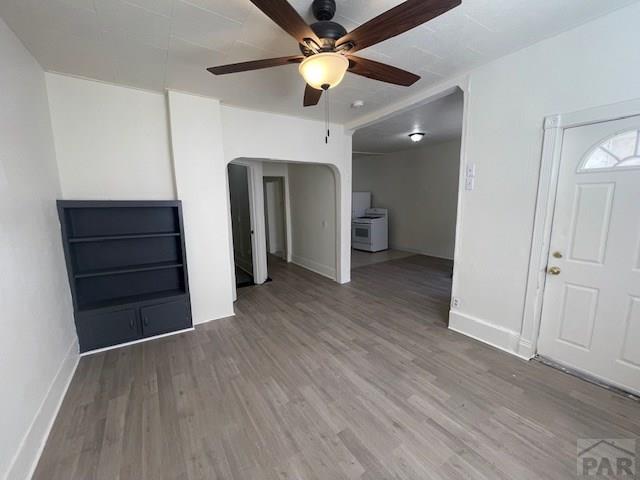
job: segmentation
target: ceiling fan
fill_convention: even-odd
[[[461,0],[408,0],[372,19],[350,32],[338,23],[331,21],[336,11],[336,0],[313,0],[312,11],[317,21],[309,26],[287,0],[250,0],[267,16],[298,41],[302,55],[275,58],[244,62],[208,68],[209,73],[220,75],[254,70],[290,64],[299,64],[299,70],[306,82],[303,106],[312,106],[318,103],[323,92],[338,85],[347,71],[376,80],[407,87],[419,80],[419,76],[398,68],[354,55],[354,53],[417,27],[461,4]]]

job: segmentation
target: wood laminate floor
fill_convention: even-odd
[[[351,268],[353,269],[377,263],[385,262],[415,255],[416,254],[404,251],[390,249],[377,252],[371,252],[352,249],[351,252]]]
[[[535,362],[528,363],[446,329],[451,265],[443,260],[414,256],[355,269],[352,283],[342,286],[293,265],[274,263],[270,268],[271,283],[239,290],[235,317],[198,326],[196,331],[82,358],[35,473],[35,479],[152,479],[233,479],[245,480],[298,479],[575,479],[577,438],[632,438],[640,436],[640,404]]]

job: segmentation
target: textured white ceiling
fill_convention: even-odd
[[[247,0],[0,0],[0,14],[46,70],[70,74],[152,90],[175,89],[219,98],[227,104],[314,118],[323,118],[323,105],[305,109],[301,106],[304,84],[294,65],[221,77],[210,75],[204,68],[215,65],[299,53],[296,43]],[[361,52],[362,56],[389,63],[421,75],[423,79],[410,88],[397,87],[349,74],[343,83],[331,92],[333,119],[345,122],[430,86],[444,78],[469,69],[638,0],[463,0],[462,6],[418,28]],[[402,2],[398,0],[337,0],[338,8],[335,20],[349,29]],[[292,0],[293,4],[309,22],[311,0]],[[349,105],[355,99],[365,100],[365,108],[353,111]]]
[[[362,155],[366,153],[386,153],[423,147],[427,145],[460,138],[462,133],[463,101],[463,95],[461,91],[457,92],[424,105],[402,112],[356,131],[353,136],[353,150],[355,155]],[[426,134],[422,141],[417,143],[412,142],[408,136],[411,132],[422,132]]]

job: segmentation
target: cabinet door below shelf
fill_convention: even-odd
[[[179,330],[190,328],[192,324],[190,310],[188,304],[188,300],[185,299],[141,308],[141,314],[143,330],[143,336],[148,337]]]
[[[96,313],[83,313],[78,316],[78,323],[77,327],[80,344],[80,351],[84,352],[136,340],[140,338],[140,333],[138,328],[137,315],[136,309],[126,309],[122,310]]]

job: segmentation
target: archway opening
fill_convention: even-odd
[[[385,278],[390,281],[379,281],[381,288],[407,297],[407,301],[415,301],[418,294],[427,302],[434,321],[447,324],[451,297],[459,203],[464,94],[458,87],[430,100],[404,109],[358,129],[353,135],[352,254],[352,278],[366,281]]]
[[[252,281],[241,285],[260,285],[270,280],[277,281],[277,275],[272,274],[285,264],[292,264],[336,281],[340,279],[340,193],[339,172],[333,166],[325,164],[253,158],[240,158],[232,160],[228,167],[230,252],[232,261],[233,284],[238,286],[238,275],[252,274]],[[238,206],[238,191],[243,195],[242,205]],[[248,212],[241,209],[246,204]],[[237,176],[236,171],[245,173]],[[251,264],[244,261],[250,258]],[[238,294],[236,289],[235,300]]]

